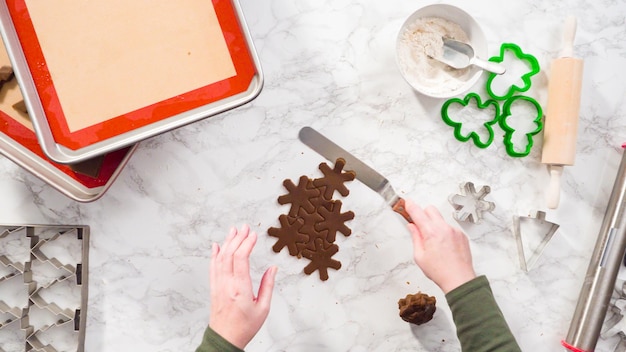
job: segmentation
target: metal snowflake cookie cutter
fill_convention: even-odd
[[[494,100],[489,99],[482,103],[480,96],[476,93],[468,93],[463,99],[457,98],[452,98],[443,103],[441,110],[441,115],[444,122],[448,125],[454,128],[454,135],[457,140],[461,142],[466,142],[470,140],[479,148],[487,148],[493,141],[495,134],[492,127],[493,125],[497,124],[500,116],[500,105]],[[450,115],[450,106],[453,104],[459,104],[464,108],[469,106],[473,101],[477,110],[485,110],[491,107],[496,111],[492,119],[482,124],[488,134],[487,141],[482,141],[480,135],[475,131],[471,131],[468,135],[463,135],[462,128],[464,123],[453,120]]]
[[[495,208],[495,203],[484,200],[484,199],[491,190],[489,186],[486,185],[482,186],[477,192],[473,183],[468,181],[460,184],[460,194],[454,194],[449,196],[448,200],[455,210],[453,217],[458,221],[478,223],[483,219],[483,213],[493,211]]]
[[[513,216],[513,233],[517,242],[520,264],[521,268],[526,272],[530,271],[541,255],[546,246],[560,226],[545,219],[546,214],[542,211],[537,211],[534,215],[524,216]],[[525,231],[525,235],[522,234],[522,225],[526,223],[533,226],[532,231]],[[524,248],[525,243],[530,252],[530,256],[527,260],[527,252]],[[532,233],[534,236],[530,237]]]
[[[504,95],[498,95],[493,90],[494,80],[500,80],[507,79],[509,74],[514,71],[507,68],[507,72],[503,75],[498,75],[490,72],[486,84],[486,90],[490,97],[497,100],[507,100],[514,96],[517,92],[521,93],[530,90],[532,83],[530,78],[540,72],[540,66],[537,59],[531,54],[524,53],[518,45],[511,43],[503,43],[500,48],[499,56],[490,57],[489,61],[500,63],[503,63],[507,52],[511,53],[519,60],[525,63],[529,70],[518,78],[522,81],[523,85],[519,86],[515,84],[512,84]]]

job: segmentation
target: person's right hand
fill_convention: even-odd
[[[443,218],[439,211],[431,205],[423,209],[412,201],[406,200],[406,209],[414,222],[407,225],[412,236],[414,252],[414,260],[428,278],[434,281],[446,294],[455,288],[471,280],[476,277],[473,267],[471,254],[467,237],[460,229],[450,226]]]

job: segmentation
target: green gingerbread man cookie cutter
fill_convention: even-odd
[[[523,83],[521,87],[514,84],[510,86],[506,94],[502,96],[497,95],[492,88],[493,81],[500,76],[494,73],[490,73],[486,83],[486,90],[490,97],[497,100],[507,100],[514,96],[518,92],[520,93],[525,92],[531,88],[531,77],[540,72],[540,66],[537,59],[531,54],[524,53],[518,45],[511,43],[503,43],[500,48],[500,52],[499,56],[490,57],[489,61],[501,63],[504,61],[506,52],[511,52],[518,60],[526,62],[529,69],[529,71],[520,77]]]
[[[463,99],[457,98],[448,99],[443,105],[441,109],[441,115],[444,122],[448,125],[454,128],[454,135],[456,139],[462,142],[466,142],[471,139],[476,146],[483,149],[488,147],[493,141],[495,134],[492,126],[499,122],[500,110],[500,106],[496,101],[489,99],[482,103],[480,96],[476,93],[468,93]],[[492,106],[495,110],[495,114],[493,119],[482,124],[489,133],[487,141],[483,142],[475,130],[466,135],[463,135],[462,130],[463,123],[452,120],[449,115],[449,108],[451,104],[459,104],[465,107],[469,105],[472,100],[475,100],[477,109],[486,109]]]
[[[542,119],[543,115],[543,112],[541,107],[535,99],[526,96],[518,95],[519,96],[514,96],[507,99],[503,106],[502,113],[499,119],[499,125],[504,131],[504,143],[507,154],[512,157],[523,157],[528,156],[534,144],[533,137],[541,131],[543,127]],[[517,151],[516,145],[513,141],[513,135],[518,131],[508,124],[507,119],[512,116],[511,107],[517,100],[523,100],[533,105],[537,112],[533,121],[537,127],[533,130],[526,133],[526,139],[527,143],[523,151]]]

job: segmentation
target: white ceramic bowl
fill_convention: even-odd
[[[428,96],[438,98],[447,98],[462,94],[467,91],[476,83],[483,71],[475,66],[471,66],[461,72],[433,59],[420,60],[419,64],[411,56],[411,49],[415,54],[415,42],[412,47],[403,37],[405,33],[418,19],[431,17],[440,18],[458,24],[465,33],[477,56],[484,59],[488,59],[487,41],[483,32],[479,25],[469,14],[457,7],[445,4],[436,4],[423,7],[414,12],[403,24],[398,34],[396,42],[396,60],[403,77],[416,91]],[[423,73],[421,69],[429,69]],[[419,65],[420,70],[415,69]]]

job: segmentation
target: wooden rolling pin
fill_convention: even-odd
[[[547,207],[553,209],[557,208],[560,200],[560,180],[564,165],[574,165],[575,157],[583,68],[583,59],[573,57],[573,45],[576,29],[576,17],[568,17],[565,22],[563,35],[564,45],[559,58],[553,60],[549,77],[547,109],[545,120],[542,154],[542,163],[547,164],[550,174],[550,183],[547,195]]]

